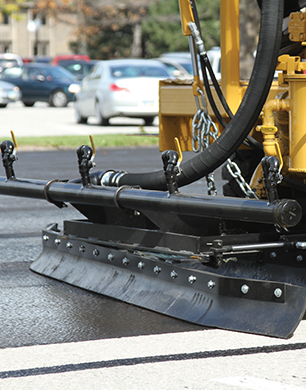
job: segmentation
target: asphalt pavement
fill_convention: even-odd
[[[151,389],[157,390],[209,389],[300,390],[306,388],[306,322],[302,321],[291,339],[286,340],[201,327],[151,312],[67,285],[31,272],[28,267],[41,251],[41,229],[51,222],[57,222],[61,228],[63,219],[80,218],[80,214],[71,207],[62,211],[46,201],[0,196],[0,363],[0,389],[91,389],[121,390],[129,388],[134,390]],[[63,109],[50,108],[41,104],[30,108],[15,105],[1,110],[0,140],[8,138],[9,130],[14,130],[17,137],[38,134],[90,134],[117,131],[124,133],[139,131],[140,122],[119,118],[116,123],[106,128],[98,126],[93,122],[88,125],[78,125],[74,123],[73,105]],[[75,151],[20,151],[14,167],[17,178],[55,179],[75,178],[79,176]],[[96,157],[97,169],[123,168],[131,172],[162,169],[158,148],[135,149],[99,149]],[[206,194],[206,180],[202,180],[186,190]],[[218,170],[216,176],[219,195],[222,189],[222,181]],[[157,125],[149,130],[157,131]]]

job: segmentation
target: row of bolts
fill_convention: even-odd
[[[247,294],[249,291],[249,286],[245,284],[241,285],[241,290],[243,294]],[[282,295],[282,290],[279,288],[275,288],[274,293],[275,297],[280,298]],[[208,288],[212,290],[215,286],[215,282],[213,280],[209,280],[207,284]],[[170,274],[170,278],[174,279],[178,277],[178,273],[173,269]],[[196,281],[196,276],[190,275],[188,278],[189,283],[192,284]],[[153,270],[155,274],[159,274],[161,272],[161,268],[158,266],[154,266]],[[122,260],[123,265],[129,265],[129,260],[126,256]],[[109,261],[113,261],[114,257],[113,253],[109,253],[107,257]],[[79,252],[84,253],[86,249],[84,245],[79,246]],[[143,269],[145,265],[141,260],[138,264],[138,268]],[[54,240],[54,244],[59,245],[61,241],[58,237]],[[98,257],[99,253],[98,249],[94,249],[93,254],[96,257]],[[67,242],[66,246],[69,250],[73,247],[72,243]],[[46,235],[44,235],[43,238],[44,241],[48,241],[49,237]]]

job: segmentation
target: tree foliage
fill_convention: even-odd
[[[189,50],[188,38],[182,35],[182,29],[181,25],[178,0],[160,0],[148,7],[148,17],[142,21],[144,45],[145,43],[145,53],[147,57],[154,57],[158,56],[164,52],[181,51]],[[205,0],[197,0],[197,7],[201,26],[202,34],[204,38],[205,44],[207,50],[213,46],[219,45],[220,40],[219,1]]]
[[[188,38],[182,35],[178,0],[155,0],[151,2],[140,2],[136,0],[118,3],[114,2],[106,4],[96,0],[36,0],[36,12],[52,15],[59,19],[61,12],[76,12],[78,16],[78,22],[76,28],[77,41],[70,44],[74,52],[79,52],[85,43],[87,53],[93,58],[105,59],[136,56],[145,57],[157,57],[163,52],[188,50]],[[207,49],[214,45],[219,45],[219,2],[212,0],[197,0],[197,6]]]
[[[0,0],[0,15],[3,16],[4,14],[7,15],[14,17],[16,19],[20,18],[20,12],[21,8],[26,2],[26,0]]]

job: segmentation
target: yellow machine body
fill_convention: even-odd
[[[263,143],[265,155],[274,155],[281,161],[282,173],[302,182],[306,182],[306,133],[305,129],[306,117],[306,63],[302,57],[292,57],[284,55],[279,58],[277,69],[279,73],[278,80],[274,80],[261,115],[258,120],[250,135],[258,141]],[[160,82],[160,105],[159,120],[160,124],[159,133],[160,141],[159,146],[161,151],[169,149],[175,149],[174,138],[178,139],[183,151],[192,151],[192,122],[197,109],[194,84],[191,80],[168,79]],[[230,108],[234,115],[238,108],[248,86],[248,81],[240,80],[239,51],[239,0],[220,0],[221,24],[221,79],[219,83]],[[295,41],[299,40],[303,43],[306,38],[306,16],[302,11],[290,14],[289,28],[290,38]],[[183,13],[182,20],[184,34],[188,29],[188,24],[192,19],[187,0],[180,0],[180,8]],[[252,180],[251,187],[261,193],[262,181],[261,167],[259,167]],[[211,89],[221,116],[228,122],[228,117],[216,96],[213,86],[211,84]],[[208,112],[221,134],[222,130],[206,98]],[[201,89],[205,92],[202,84],[200,84]],[[243,145],[239,148],[248,148]]]

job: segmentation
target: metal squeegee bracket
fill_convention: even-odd
[[[306,288],[285,283],[224,276],[206,267],[199,269],[192,269],[178,264],[159,261],[142,252],[131,252],[107,245],[96,240],[87,240],[69,236],[50,230],[44,230],[43,235],[43,251],[30,268],[36,272],[64,282],[163,314],[201,325],[283,338],[290,337],[303,317],[306,306]]]

